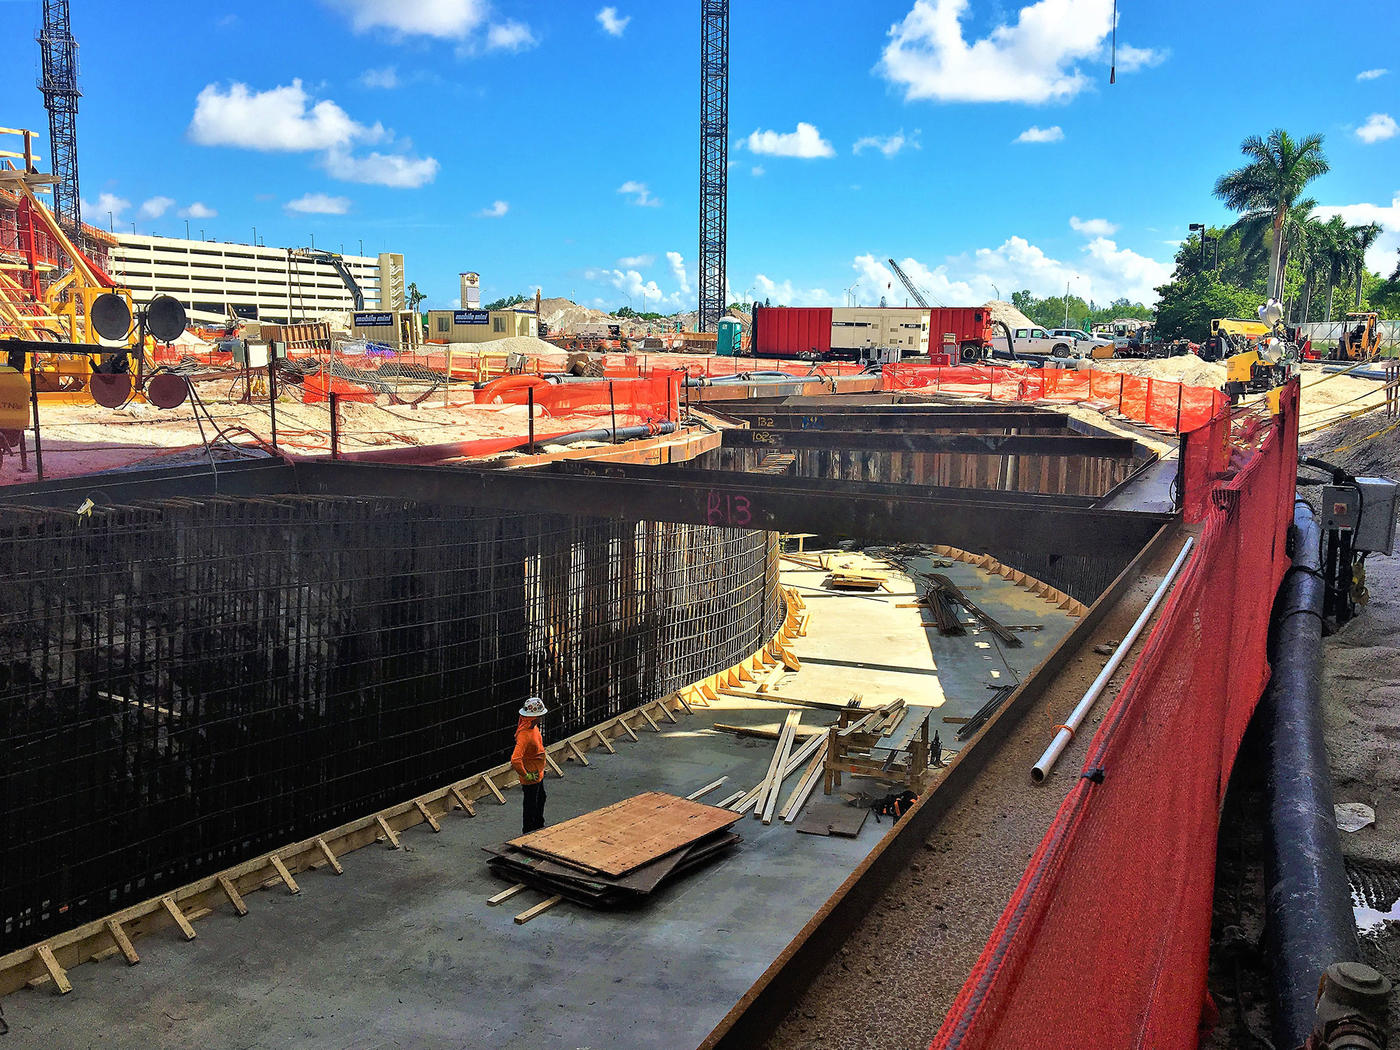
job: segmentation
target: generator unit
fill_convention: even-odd
[[[1400,500],[1400,482],[1386,477],[1353,477],[1322,462],[1305,457],[1301,462],[1331,470],[1334,479],[1322,489],[1320,516],[1326,539],[1324,558],[1325,591],[1324,614],[1344,623],[1353,616],[1356,605],[1364,605],[1369,597],[1365,584],[1365,559],[1370,554],[1392,555],[1395,544],[1397,505]]]

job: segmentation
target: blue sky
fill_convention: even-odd
[[[1311,1],[1120,0],[1118,84],[1108,85],[1109,0],[871,0],[861,3],[731,0],[729,279],[732,293],[805,305],[877,300],[891,279],[883,260],[894,255],[936,299],[955,306],[1028,287],[1042,296],[1071,290],[1090,299],[1150,298],[1189,222],[1230,219],[1210,193],[1215,176],[1237,163],[1240,139],[1276,127],[1324,134],[1332,171],[1312,188],[1321,205],[1389,228],[1370,261],[1388,274],[1400,240],[1400,59],[1357,40],[1392,41],[1400,30],[1400,7],[1391,0],[1357,0],[1343,16]],[[294,0],[221,3],[71,1],[81,60],[80,175],[88,222],[168,235],[192,235],[280,245],[399,251],[430,305],[453,305],[459,270],[479,270],[485,299],[537,287],[593,305],[692,308],[697,233],[699,5],[692,0],[596,4],[548,0]],[[47,129],[36,80],[38,45],[0,70],[1,124]],[[0,31],[23,54],[41,19],[40,0],[0,0]],[[1280,73],[1273,56],[1292,59],[1292,74]]]

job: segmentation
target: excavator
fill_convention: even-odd
[[[364,297],[360,288],[340,254],[320,249],[310,248],[292,249],[290,254],[297,257],[323,261],[332,267],[351,294],[355,311],[364,310]]]
[[[1373,312],[1356,312],[1345,315],[1348,324],[1336,346],[1329,350],[1329,360],[1358,361],[1369,360],[1375,357],[1379,349],[1378,314]]]

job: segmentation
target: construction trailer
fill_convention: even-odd
[[[780,358],[865,360],[875,348],[886,348],[902,357],[922,357],[950,352],[952,360],[977,360],[984,356],[992,343],[991,314],[983,307],[844,307],[754,307],[751,345],[754,356]]]
[[[429,340],[452,343],[485,343],[516,336],[538,337],[538,319],[533,310],[511,308],[504,310],[459,309],[455,310],[427,310],[427,336]]]

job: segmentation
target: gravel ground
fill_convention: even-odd
[[[897,1050],[927,1047],[995,925],[1036,846],[1078,774],[1088,744],[1109,702],[1101,700],[1055,771],[1040,787],[1032,786],[1028,771],[1051,737],[1051,728],[1063,720],[1100,670],[1106,658],[1093,652],[1093,645],[1118,642],[1139,613],[1180,548],[1171,543],[1098,628],[1038,705],[1026,713],[1015,731],[924,846],[923,853],[884,892],[859,930],[832,954],[830,962],[766,1044],[772,1050],[835,1048]],[[1126,662],[1110,687],[1116,691],[1131,668]]]

